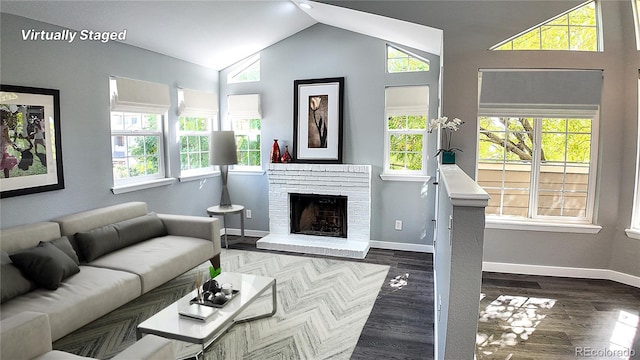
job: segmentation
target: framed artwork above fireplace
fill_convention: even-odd
[[[294,162],[313,163],[342,163],[343,111],[344,83],[344,77],[334,78],[299,80],[294,80],[294,125],[293,158]]]

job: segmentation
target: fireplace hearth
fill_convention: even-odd
[[[334,164],[273,163],[268,167],[269,191],[269,234],[257,241],[257,248],[363,259],[369,251],[371,211],[371,165]],[[301,205],[292,205],[291,197],[302,196],[305,202]],[[308,198],[308,196],[322,196],[321,200]]]

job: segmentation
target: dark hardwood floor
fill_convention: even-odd
[[[640,359],[640,289],[612,281],[493,273],[484,273],[478,326],[477,359],[529,359],[533,360],[590,358],[595,359]],[[631,348],[636,355],[631,357]]]
[[[477,360],[512,359],[546,360],[586,358],[595,359],[640,359],[640,289],[611,281],[493,273],[483,273],[476,354]],[[434,350],[433,325],[433,254],[375,249],[371,249],[365,260],[344,259],[351,261],[360,261],[391,266],[389,272],[352,356],[352,359],[432,359]],[[248,238],[243,242],[230,244],[230,248],[259,251],[255,246],[256,238]],[[401,288],[391,286],[390,282],[396,277],[409,273],[407,284]],[[292,253],[299,256],[319,256]],[[630,358],[632,348],[635,355]]]

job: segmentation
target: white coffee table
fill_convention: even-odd
[[[202,345],[202,355],[206,348],[213,343],[235,324],[272,316],[277,312],[276,278],[272,278],[239,273],[223,272],[215,278],[219,284],[229,283],[233,285],[233,289],[241,291],[222,308],[217,308],[217,312],[206,322],[182,317],[178,313],[189,306],[189,301],[197,295],[195,290],[191,292],[138,325],[136,335],[138,340],[145,334],[153,334],[162,337]],[[247,318],[239,318],[240,314],[269,288],[272,288],[272,312]]]

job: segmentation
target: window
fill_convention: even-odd
[[[428,101],[428,86],[404,86],[402,87],[387,87],[386,92],[385,145],[385,174],[390,175],[394,174],[401,175],[426,175],[426,163],[427,157],[426,152]]]
[[[392,46],[387,45],[387,70],[389,73],[412,72],[429,71],[429,61]]]
[[[487,215],[508,217],[556,219],[591,222],[593,209],[593,198],[595,174],[595,146],[596,138],[592,132],[596,125],[595,113],[590,113],[554,116],[547,114],[540,116],[510,116],[506,114],[502,116],[481,116],[479,120],[478,157],[478,167],[477,182],[492,196],[486,209]]]
[[[476,181],[492,196],[486,210],[488,223],[496,227],[525,226],[537,227],[540,223],[547,229],[551,226],[571,232],[598,232],[599,228],[593,221],[598,149],[598,120],[604,74],[602,70],[547,69],[481,69],[479,73],[478,142]]]
[[[233,170],[261,170],[261,117],[260,94],[246,94],[242,95],[228,95],[228,112],[231,128],[235,132],[236,141],[238,164],[233,167]]]
[[[211,137],[211,131],[214,130],[212,123],[217,118],[218,106],[217,95],[196,90],[186,89],[178,89],[179,116],[178,123],[178,134],[180,146],[180,158],[181,180],[185,177],[209,174],[213,173],[213,167],[209,163],[209,156]]]
[[[204,117],[180,117],[178,121],[179,125],[178,129],[179,133],[180,151],[181,174],[185,174],[201,172],[209,172],[213,169],[209,163],[209,157],[211,134],[211,119]]]
[[[231,72],[227,76],[227,83],[250,82],[256,81],[260,81],[260,54],[251,57],[242,61],[236,66],[236,70]]]
[[[238,165],[234,167],[239,169],[245,167],[261,167],[261,119],[237,119],[232,121],[232,128],[235,133],[237,151]]]
[[[112,144],[112,156],[114,187],[135,184],[165,178],[164,149],[164,131],[163,120],[170,106],[169,97],[169,88],[165,85],[117,77],[110,78],[111,106],[110,120]]]
[[[560,50],[583,51],[600,51],[602,47],[599,44],[599,19],[595,1],[590,1],[557,16],[535,27],[502,42],[491,48],[491,50]]]
[[[118,183],[122,180],[138,178],[159,178],[164,177],[161,152],[162,146],[162,129],[161,116],[156,114],[117,112],[111,112],[112,155],[114,180]]]

